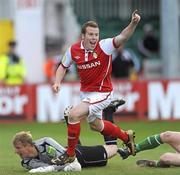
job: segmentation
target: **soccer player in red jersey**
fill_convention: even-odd
[[[111,56],[115,49],[119,47],[124,44],[131,37],[135,30],[140,20],[140,16],[136,9],[132,14],[131,21],[127,27],[118,35],[113,38],[109,38],[101,40],[99,40],[99,29],[98,24],[94,21],[89,21],[85,23],[82,27],[81,32],[81,41],[78,42],[70,46],[67,50],[64,55],[61,63],[58,68],[56,72],[55,82],[52,87],[54,92],[57,93],[60,89],[61,83],[64,76],[68,67],[74,62],[77,66],[77,70],[79,75],[80,81],[81,102],[70,110],[68,118],[68,145],[67,152],[63,155],[52,160],[53,164],[61,165],[75,161],[75,148],[78,142],[79,137],[80,133],[80,120],[86,117],[89,124],[92,129],[99,132],[103,135],[110,136],[114,138],[118,138],[121,140],[130,148],[132,155],[135,155],[134,146],[134,132],[131,130],[125,131],[108,121],[102,120],[102,111],[109,105],[112,100],[113,96],[113,90],[111,80],[112,61]]]

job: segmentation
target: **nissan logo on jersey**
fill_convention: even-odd
[[[87,64],[78,65],[78,67],[77,65],[78,69],[88,69],[99,66],[101,65],[100,61],[95,61],[95,62]]]

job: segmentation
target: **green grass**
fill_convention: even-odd
[[[20,163],[20,159],[14,152],[11,142],[13,136],[16,132],[24,130],[27,131],[31,131],[34,139],[37,139],[41,137],[48,136],[52,137],[62,144],[66,146],[66,125],[62,123],[61,124],[53,123],[49,123],[41,124],[33,123],[29,124],[25,123],[19,124],[0,124],[0,175],[20,175],[27,174],[27,171],[21,167]],[[150,159],[158,159],[161,154],[167,151],[174,151],[169,146],[164,144],[157,148],[153,150],[141,152],[134,157],[130,157],[126,160],[121,160],[119,156],[117,156],[111,159],[106,167],[92,168],[88,168],[84,169],[80,172],[72,172],[68,173],[62,172],[60,173],[67,174],[96,175],[149,175],[153,174],[162,175],[175,175],[179,174],[179,168],[168,168],[164,169],[158,168],[140,168],[135,165],[136,160],[145,158]],[[180,131],[180,122],[138,122],[126,122],[116,123],[124,129],[134,129],[136,132],[136,142],[140,141],[147,136],[168,130],[173,130]],[[84,121],[81,126],[81,140],[84,145],[90,145],[103,144],[103,139],[101,135],[97,133],[90,130],[87,124]],[[57,173],[47,173],[50,174],[59,174]],[[121,142],[119,142],[119,146],[121,146]]]

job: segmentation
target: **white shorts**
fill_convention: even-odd
[[[81,92],[80,97],[83,102],[87,102],[90,103],[89,110],[89,114],[87,120],[90,124],[92,122],[97,118],[98,118],[102,119],[102,115],[103,109],[105,109],[111,102],[113,98],[113,93],[111,92],[99,93],[101,92]]]

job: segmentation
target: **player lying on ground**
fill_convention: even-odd
[[[76,150],[76,154],[77,158],[74,162],[64,165],[52,165],[51,159],[59,156],[63,154],[66,150],[65,148],[58,143],[53,139],[49,137],[42,138],[33,142],[32,135],[28,132],[22,131],[15,134],[13,140],[13,144],[16,153],[20,156],[22,160],[21,162],[22,166],[29,170],[30,173],[46,172],[63,171],[80,171],[81,167],[104,166],[107,164],[108,159],[116,155],[118,150],[116,140],[109,138],[105,139],[108,145],[88,146],[77,145]],[[117,107],[125,103],[123,100],[115,100],[106,108],[105,115],[107,120],[112,120],[112,113],[116,111]]]
[[[135,147],[136,153],[146,150],[152,149],[157,147],[164,143],[165,143],[171,146],[176,152],[173,153],[169,152],[165,153],[161,155],[159,160],[139,160],[135,163],[138,165],[144,167],[165,167],[176,166],[180,166],[180,132],[171,131],[167,131],[159,134],[150,136],[145,139],[137,144],[135,144]],[[128,147],[124,149],[120,148],[119,151],[119,152],[123,159],[125,159],[131,154]]]

